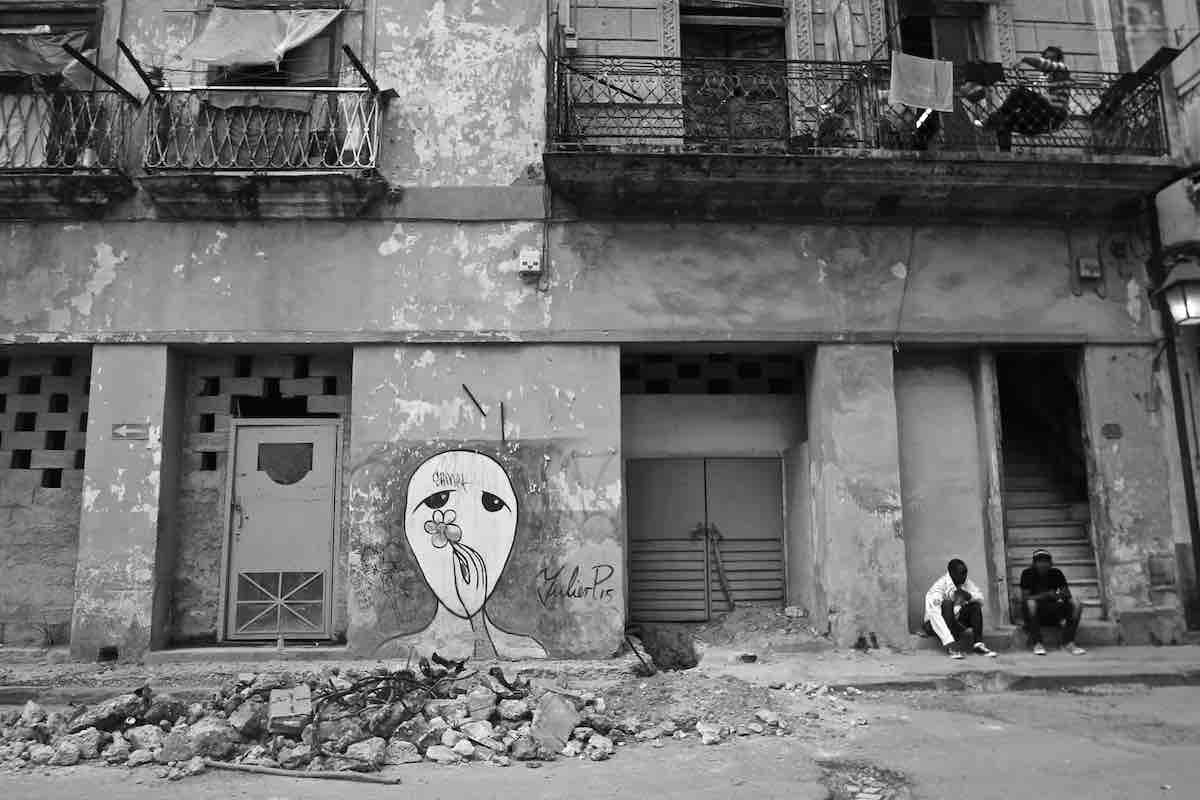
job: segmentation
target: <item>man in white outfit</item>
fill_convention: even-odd
[[[960,559],[954,558],[948,563],[947,574],[938,579],[926,593],[924,629],[930,635],[937,635],[951,659],[962,659],[965,655],[957,648],[957,640],[970,627],[972,634],[974,651],[982,656],[995,657],[996,653],[989,649],[982,639],[983,617],[982,612],[983,592],[967,577],[968,571],[966,564]]]

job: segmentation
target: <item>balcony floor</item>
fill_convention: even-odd
[[[913,218],[957,221],[1007,219],[1054,221],[1102,219],[1121,213],[1173,179],[1180,167],[1167,158],[976,152],[918,152],[867,150],[829,150],[811,154],[660,152],[641,152],[583,145],[558,145],[544,153],[547,178],[556,195],[580,215],[597,218],[657,217],[696,219]]]

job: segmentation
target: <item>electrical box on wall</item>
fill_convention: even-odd
[[[1076,261],[1077,270],[1079,278],[1085,280],[1099,280],[1103,278],[1103,274],[1101,262],[1098,258],[1090,257],[1078,257]]]
[[[541,252],[536,248],[525,248],[520,251],[518,271],[520,276],[524,279],[529,280],[538,280],[542,275],[542,263]]]
[[[578,37],[576,29],[571,26],[564,26],[562,29],[562,41],[564,49],[568,51],[575,51],[578,47]]]

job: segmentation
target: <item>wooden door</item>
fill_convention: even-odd
[[[683,57],[684,133],[688,140],[734,143],[771,142],[784,143],[788,136],[788,85],[786,67],[786,45],[783,29],[771,27],[739,27],[708,25],[686,25],[681,28],[681,52]]]
[[[238,426],[236,430],[231,498],[229,599],[227,605],[227,632],[230,639],[327,638],[330,630],[330,603],[334,542],[337,439],[338,426],[330,424]]]

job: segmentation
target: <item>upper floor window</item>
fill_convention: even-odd
[[[94,50],[98,39],[99,15],[96,7],[81,7],[75,10],[0,10],[0,92],[28,91],[35,88],[54,89],[76,77],[76,69],[83,69],[61,46],[67,44],[82,52]],[[80,77],[85,84],[90,75],[85,72]]]

